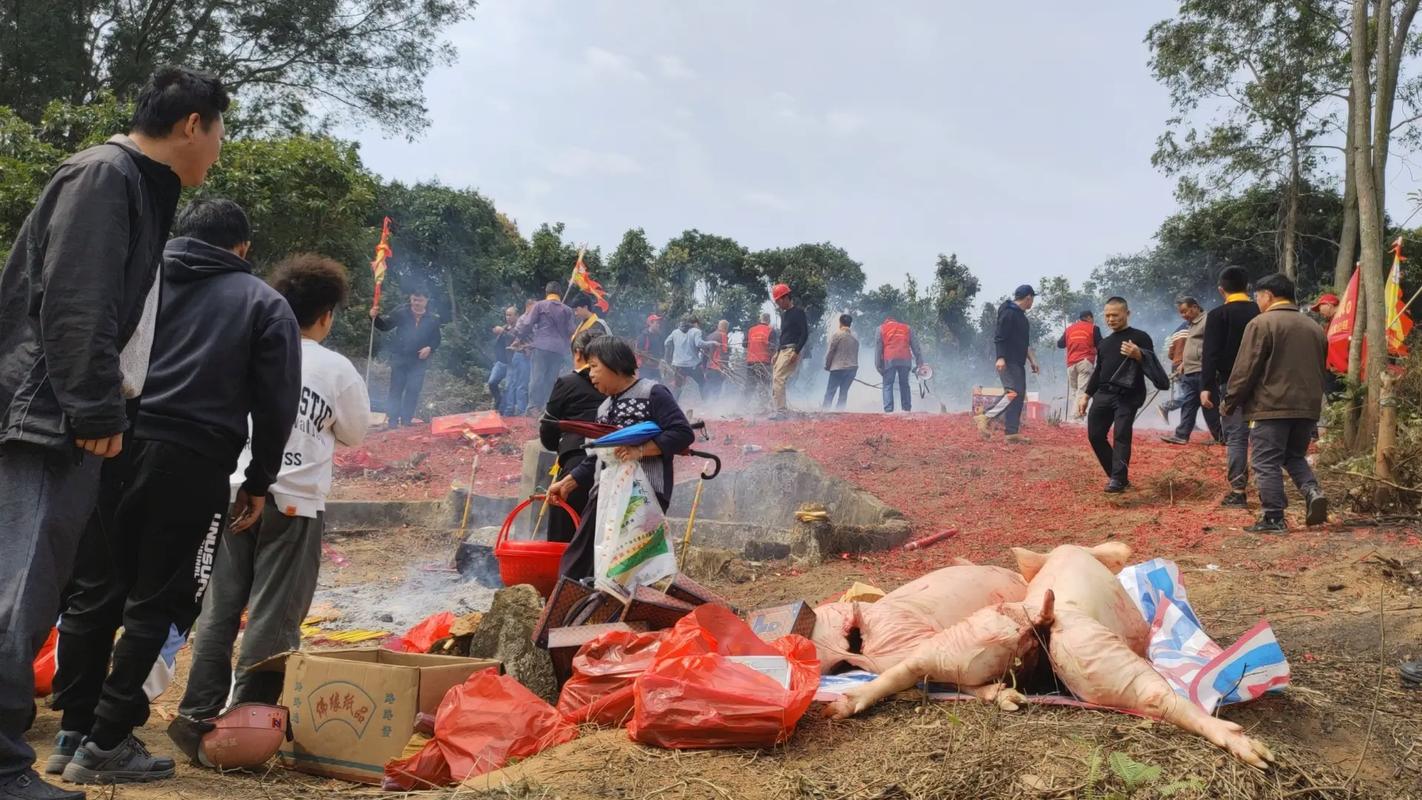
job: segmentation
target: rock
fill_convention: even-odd
[[[685,562],[679,565],[679,571],[696,580],[711,580],[722,577],[737,556],[734,551],[723,549],[698,547],[693,545],[689,549]]]
[[[501,661],[507,674],[550,703],[556,702],[558,689],[551,661],[547,653],[533,644],[532,639],[543,605],[542,598],[532,586],[524,584],[499,590],[495,593],[491,608],[483,617],[470,642],[469,655],[476,658],[492,658]]]

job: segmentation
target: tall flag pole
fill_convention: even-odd
[[[371,264],[371,268],[374,280],[373,299],[371,309],[371,327],[365,373],[365,382],[368,387],[371,363],[373,358],[373,345],[375,330],[375,320],[378,315],[383,282],[387,269],[387,259],[394,253],[389,243],[391,218],[384,216],[381,237],[375,249],[375,254]]]
[[[1390,310],[1386,331],[1388,354],[1397,357],[1405,357],[1408,351],[1405,340],[1413,325],[1408,309],[1417,296],[1416,293],[1407,303],[1403,303],[1401,283],[1401,263],[1404,259],[1401,254],[1403,238],[1399,237],[1393,245],[1394,262],[1386,280],[1384,293],[1385,303],[1384,307]]]

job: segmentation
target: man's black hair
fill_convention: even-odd
[[[192,201],[178,213],[173,225],[173,237],[189,237],[229,251],[251,240],[251,229],[249,219],[240,205],[226,198],[199,198]]]
[[[164,67],[155,72],[139,92],[130,125],[130,130],[154,138],[164,138],[169,135],[174,125],[196,112],[200,117],[205,130],[230,107],[230,97],[220,80],[207,74],[180,67]]]
[[[591,299],[586,294],[580,293],[571,299],[569,305],[573,308],[591,308],[593,304]]]
[[[1296,299],[1295,295],[1296,289],[1295,283],[1285,273],[1274,273],[1263,278],[1256,282],[1253,288],[1257,291],[1266,291],[1278,298],[1292,302]]]
[[[571,345],[572,352],[576,354],[581,354],[586,361],[588,348],[592,341],[604,335],[603,331],[600,327],[594,326],[577,334],[573,339]]]
[[[419,296],[428,299],[431,297],[430,289],[425,283],[416,281],[410,284],[406,290],[406,294],[410,297]]]
[[[303,253],[290,256],[276,266],[269,281],[270,285],[285,297],[302,328],[307,328],[319,321],[327,312],[335,309],[345,302],[350,287],[346,268],[337,261],[317,254]]]
[[[852,325],[853,321],[853,317],[849,314],[845,313],[847,314],[843,314],[839,317],[839,321],[842,326],[848,327]]]
[[[1176,298],[1175,302],[1176,306],[1188,306],[1198,308],[1202,307],[1199,302],[1194,296],[1181,296]]]
[[[617,374],[629,377],[636,374],[637,364],[635,353],[631,345],[620,337],[604,335],[595,338],[588,344],[585,355],[588,360],[596,359],[606,368]]]
[[[1124,297],[1118,296],[1111,296],[1106,301],[1105,305],[1117,304],[1122,306],[1129,310],[1129,306],[1127,301]]]
[[[1241,293],[1247,290],[1249,281],[1247,272],[1243,267],[1235,266],[1227,266],[1220,272],[1218,284],[1220,289],[1229,294]]]
[[[1089,310],[1083,310],[1079,315],[1078,320],[1083,321],[1094,320],[1094,313]]]
[[[556,281],[550,281],[545,285],[544,290],[545,295],[557,294],[561,294],[563,285]]]

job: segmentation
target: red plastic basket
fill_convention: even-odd
[[[551,593],[558,580],[560,563],[568,543],[533,540],[529,541],[512,540],[508,538],[514,522],[518,516],[536,502],[542,502],[546,496],[542,494],[536,494],[526,499],[514,508],[505,519],[494,547],[494,554],[499,563],[500,577],[505,586],[513,586],[519,584],[530,584],[546,599]],[[580,524],[580,515],[560,498],[549,498],[549,503],[565,511],[571,518],[575,528]]]

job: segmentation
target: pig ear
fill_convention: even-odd
[[[1013,548],[1012,552],[1016,559],[1019,572],[1029,583],[1041,569],[1047,560],[1047,555],[1021,548]]]
[[[1049,626],[1054,620],[1054,604],[1055,598],[1053,590],[1047,589],[1044,594],[1041,601],[1041,605],[1037,613],[1032,619],[1034,627]]]
[[[1126,543],[1113,541],[1103,543],[1089,549],[1090,554],[1103,565],[1113,574],[1121,572],[1131,559],[1132,551]]]
[[[975,563],[965,558],[959,557],[954,557],[951,563],[956,566],[975,566]]]

